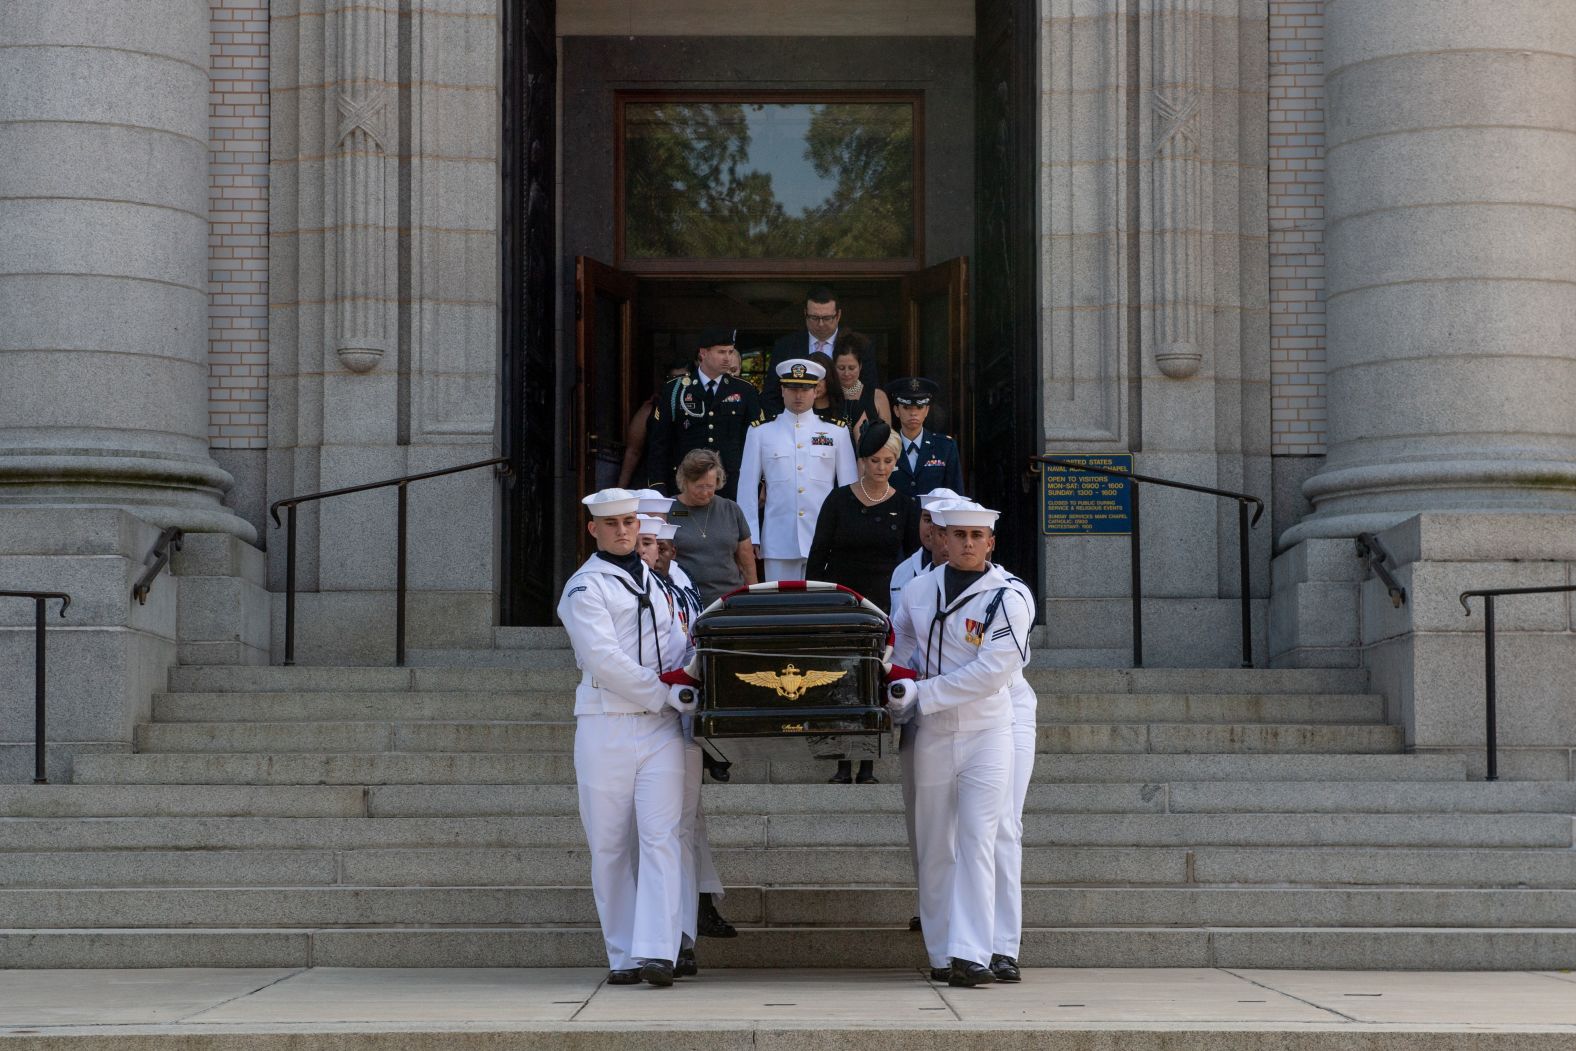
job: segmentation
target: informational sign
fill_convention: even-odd
[[[1127,535],[1132,529],[1132,508],[1130,484],[1120,479],[1092,472],[1080,471],[1060,465],[1041,463],[1042,535],[1051,536],[1083,535]],[[1129,473],[1133,467],[1131,454],[1099,454],[1047,453],[1057,459]]]

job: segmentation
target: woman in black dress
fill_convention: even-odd
[[[858,442],[860,477],[856,483],[835,489],[826,498],[819,513],[806,566],[806,578],[836,583],[853,589],[890,613],[890,580],[896,566],[919,547],[919,507],[915,500],[893,489],[888,482],[901,448],[900,441],[887,424],[877,419],[869,425]],[[876,783],[870,761],[860,762],[858,783]],[[842,761],[831,783],[849,783],[851,763]]]

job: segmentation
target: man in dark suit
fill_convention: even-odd
[[[807,358],[814,353],[821,353],[835,361],[837,343],[840,332],[842,313],[834,292],[825,286],[816,286],[807,295],[804,314],[806,331],[785,336],[775,341],[770,357],[765,366],[765,380],[761,394],[762,406],[769,418],[781,413],[783,406],[778,378],[775,372],[775,364],[788,359]],[[879,387],[880,383],[873,344],[867,344],[860,357],[861,367],[860,379],[869,388]],[[827,382],[835,382],[835,377],[829,376]]]
[[[694,369],[666,383],[657,396],[648,427],[647,448],[648,486],[667,494],[677,494],[675,471],[686,453],[696,448],[709,448],[719,453],[728,478],[718,495],[734,500],[737,490],[737,477],[747,433],[762,417],[759,397],[752,384],[735,376],[739,363],[735,330],[713,327],[702,331]]]
[[[933,381],[919,376],[895,380],[887,389],[902,443],[896,467],[889,479],[890,486],[911,497],[919,497],[939,487],[964,492],[960,460],[955,440],[949,436],[935,433],[924,428],[931,401],[939,392],[939,386]]]

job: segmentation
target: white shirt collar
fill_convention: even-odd
[[[697,365],[697,372],[700,382],[703,386],[710,383],[720,383],[721,377],[711,377],[701,368]]]
[[[818,342],[824,342],[828,345],[834,345],[837,337],[837,330],[834,330],[833,334],[823,341],[819,341],[814,334],[807,331],[807,344],[808,352],[814,353]]]

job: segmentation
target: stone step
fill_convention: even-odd
[[[154,722],[423,721],[547,721],[572,719],[573,693],[570,689],[485,693],[390,691],[337,692],[333,691],[160,693],[154,695]],[[1385,702],[1376,694],[1072,694],[1040,692],[1037,719],[1042,723],[1382,723]]]
[[[0,812],[13,817],[211,816],[394,817],[578,814],[577,789],[572,785],[277,785],[22,785],[0,786]],[[1576,782],[1225,782],[1032,784],[1025,799],[1027,812],[1076,813],[1268,813],[1576,813]],[[900,784],[841,786],[821,784],[705,784],[702,793],[707,814],[898,813],[903,809]]]
[[[401,818],[0,818],[0,851],[110,850],[315,849],[584,846],[583,830],[577,816]],[[1024,817],[1025,845],[1156,846],[1344,846],[1571,847],[1572,818],[1555,814],[1030,814]],[[904,846],[908,842],[901,814],[710,815],[707,820],[710,843],[716,847],[823,847]]]
[[[7,888],[365,886],[379,887],[580,886],[589,880],[590,858],[584,847],[343,849],[289,849],[0,852],[0,885]],[[1024,886],[1223,886],[1531,888],[1576,890],[1576,852],[1561,848],[1534,850],[1371,847],[1361,848],[1111,847],[1043,846],[1025,848],[1022,876]],[[910,856],[906,846],[856,848],[718,847],[713,854],[730,887],[773,887],[909,886],[913,883]]]
[[[134,755],[81,755],[73,764],[72,779],[79,784],[392,785],[574,784],[571,754],[443,753],[294,754],[166,753]],[[1424,781],[1465,781],[1466,760],[1448,755],[1064,754],[1038,757],[1033,776],[1036,783],[1161,783],[1179,781]],[[830,763],[747,760],[733,763],[732,784],[822,784],[832,772]],[[876,774],[887,783],[897,783],[900,775],[897,759],[877,760]]]
[[[141,753],[224,753],[410,752],[539,754],[573,752],[574,722],[420,722],[244,722],[145,723],[135,727],[135,747]],[[1225,754],[1300,753],[1374,754],[1399,752],[1405,743],[1401,728],[1376,724],[1055,723],[1039,726],[1036,749],[1042,753],[1221,753]]]
[[[293,929],[20,929],[0,931],[0,958],[13,968],[278,967],[606,967],[600,933],[590,929],[405,927],[401,928]],[[1576,955],[1576,931],[1568,928],[1333,927],[1223,928],[1138,926],[1025,929],[1021,959],[1024,966],[1142,968],[1417,969],[1422,961],[1434,970],[1545,970],[1566,968]],[[849,929],[787,928],[744,929],[736,940],[703,939],[698,951],[702,967],[765,967],[918,968],[926,965],[921,937],[905,930],[866,927]]]
[[[510,692],[573,689],[580,675],[573,667],[533,666],[522,668],[467,668],[321,667],[179,666],[169,669],[169,692],[424,691],[447,692]],[[1030,666],[1025,675],[1036,691],[1066,694],[1364,694],[1369,688],[1367,672],[1359,669],[1157,669],[1047,668]]]
[[[596,905],[589,887],[307,887],[0,890],[0,928],[151,927],[253,927],[435,925],[454,924],[597,927]],[[1025,927],[1087,927],[1167,925],[1223,927],[1576,927],[1576,890],[1542,890],[1025,887],[1022,895]],[[906,887],[732,887],[726,897],[729,920],[739,926],[800,927],[904,926],[915,907],[915,890]]]

